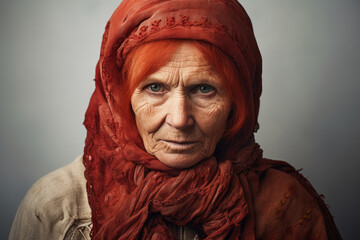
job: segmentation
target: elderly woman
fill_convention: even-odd
[[[321,198],[306,180],[287,163],[263,158],[261,149],[254,139],[254,133],[258,128],[257,120],[261,90],[261,58],[249,18],[240,4],[235,0],[124,0],[112,15],[105,29],[95,80],[96,86],[85,117],[87,132],[84,154],[69,165],[44,177],[33,186],[20,206],[11,230],[10,239],[89,239],[176,239],[341,239],[326,205]]]

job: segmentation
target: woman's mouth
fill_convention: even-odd
[[[195,147],[196,143],[199,143],[196,141],[187,141],[169,140],[161,140],[164,142],[169,146],[171,150],[176,151],[180,151],[189,150]]]

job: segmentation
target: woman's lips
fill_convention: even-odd
[[[166,140],[161,140],[164,142],[169,146],[170,146],[170,149],[175,150],[181,151],[188,150],[189,150],[194,147],[196,143],[199,143],[196,141],[184,141]]]
[[[184,141],[170,140],[163,140],[163,141],[171,143],[180,144],[192,144],[198,142],[196,141]]]

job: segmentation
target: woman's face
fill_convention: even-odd
[[[189,43],[183,43],[177,50],[170,61],[164,66],[149,76],[137,86],[131,98],[131,105],[135,115],[137,127],[147,152],[153,155],[166,166],[176,168],[187,168],[212,155],[218,142],[222,136],[226,127],[227,120],[231,107],[230,98],[223,85],[220,76],[204,58],[199,50]]]

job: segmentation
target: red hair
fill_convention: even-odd
[[[145,79],[149,75],[155,72],[168,63],[175,52],[181,44],[185,42],[193,44],[202,53],[205,58],[214,68],[220,75],[227,92],[229,93],[232,104],[232,110],[230,114],[226,131],[224,136],[222,142],[227,143],[239,133],[246,120],[250,110],[247,103],[248,96],[245,85],[245,80],[242,79],[236,66],[232,60],[219,49],[215,46],[207,42],[194,40],[185,40],[167,39],[147,43],[139,46],[132,50],[127,57],[123,66],[122,75],[123,80],[120,84],[120,88],[126,91],[121,91],[122,107],[122,116],[126,119],[130,119],[130,127],[134,128],[135,124],[132,110],[130,106],[131,97],[139,83]]]

